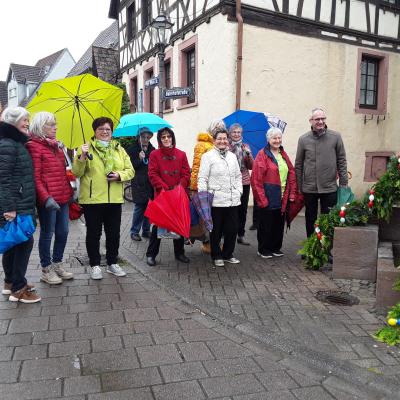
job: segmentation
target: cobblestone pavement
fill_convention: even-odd
[[[158,266],[150,269],[142,262],[147,242],[132,243],[128,235],[131,214],[129,205],[124,208],[121,254],[126,260],[127,277],[119,279],[105,273],[103,281],[91,281],[87,273],[83,226],[79,221],[72,224],[66,252],[66,261],[71,264],[76,279],[53,287],[39,283],[40,270],[36,245],[28,271],[29,280],[35,282],[43,299],[41,303],[30,305],[10,303],[4,295],[0,300],[0,400],[39,399],[100,400],[111,399],[167,400],[192,399],[258,400],[392,399],[400,397],[397,384],[398,352],[377,344],[369,338],[369,333],[379,326],[379,320],[367,310],[371,303],[368,289],[361,305],[345,308],[327,306],[314,300],[314,290],[336,287],[327,274],[303,270],[294,251],[302,232],[301,226],[294,226],[285,243],[285,256],[282,260],[260,261],[254,255],[254,234],[250,234],[252,246],[239,248],[238,255],[243,264],[215,270],[196,245],[186,251],[192,261],[188,266],[176,263],[171,254],[171,243],[163,243]],[[365,290],[360,285],[359,294]],[[369,368],[361,368],[353,362]]]

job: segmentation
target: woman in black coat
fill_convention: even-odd
[[[29,114],[23,107],[7,108],[3,112],[0,124],[0,228],[3,228],[6,223],[15,219],[17,215],[34,215],[35,203],[35,189],[32,160],[24,145],[28,140]],[[33,236],[27,240],[9,249],[3,254],[2,261],[5,276],[2,294],[9,295],[9,300],[14,302],[33,303],[42,300],[35,292],[33,286],[28,284],[25,276],[33,244]]]
[[[130,158],[136,174],[132,180],[132,195],[134,206],[131,230],[131,239],[137,241],[141,241],[140,231],[142,228],[142,236],[148,238],[150,237],[150,224],[148,218],[144,216],[144,215],[149,199],[153,197],[153,189],[148,178],[148,165],[150,154],[154,149],[150,141],[153,134],[148,128],[141,128],[136,142],[126,150]]]

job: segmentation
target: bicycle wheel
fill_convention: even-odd
[[[123,196],[125,200],[129,202],[133,202],[132,189],[132,187],[130,183],[129,185],[125,186],[124,191],[124,192]]]

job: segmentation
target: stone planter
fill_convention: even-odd
[[[400,292],[393,290],[393,285],[400,276],[400,268],[396,268],[400,263],[400,242],[393,243],[391,242],[380,242],[378,251],[377,274],[376,297],[376,309],[381,312],[386,312],[388,308],[389,308],[400,301]]]
[[[384,221],[379,221],[379,241],[391,241],[393,242],[400,241],[400,205],[393,206],[393,212],[389,224]]]
[[[365,226],[339,227],[335,227],[332,255],[333,255],[333,278],[338,279],[351,279],[366,280],[372,282],[376,282],[376,275],[378,240],[378,225],[367,225]]]

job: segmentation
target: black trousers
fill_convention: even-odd
[[[318,215],[318,199],[320,202],[321,213],[325,214],[329,213],[330,208],[336,205],[337,201],[337,191],[329,193],[303,193],[304,197],[305,209],[305,215],[306,229],[307,237],[309,237],[313,234],[314,230],[314,225]]]
[[[267,208],[258,208],[258,225],[257,232],[258,248],[258,252],[265,255],[268,253],[275,252],[280,250],[282,246],[284,230],[284,224],[285,218],[280,209],[276,209],[272,210]]]
[[[252,224],[257,228],[259,220],[259,212],[260,208],[259,208],[254,200],[253,212],[252,219]]]
[[[250,189],[250,185],[243,185],[243,192],[241,196],[241,203],[238,209],[238,220],[239,218],[238,235],[239,237],[243,237],[245,234],[245,228],[247,213],[249,199]]]
[[[150,238],[149,240],[149,244],[148,248],[146,252],[146,257],[150,257],[154,258],[158,255],[161,242],[161,240],[157,236],[158,231],[158,227],[154,225],[153,225]],[[174,239],[173,241],[174,253],[175,257],[177,257],[184,254],[184,239],[185,238],[181,237],[178,239]]]
[[[100,251],[100,241],[103,225],[106,238],[106,255],[107,265],[109,265],[117,263],[118,253],[120,241],[120,231],[122,208],[122,204],[85,204],[83,207],[86,224],[86,246],[90,264],[90,266],[100,265],[101,258]]]
[[[238,229],[238,211],[239,205],[234,207],[212,207],[211,211],[213,223],[213,229],[210,235],[211,258],[214,260],[219,259],[227,259],[232,258],[235,247]],[[220,244],[222,236],[224,236],[224,241],[222,250],[221,251]]]
[[[2,261],[5,277],[4,282],[12,284],[11,292],[15,292],[23,288],[28,283],[25,277],[30,256],[33,246],[34,241],[33,236],[26,241],[19,244],[4,252],[2,259]]]

